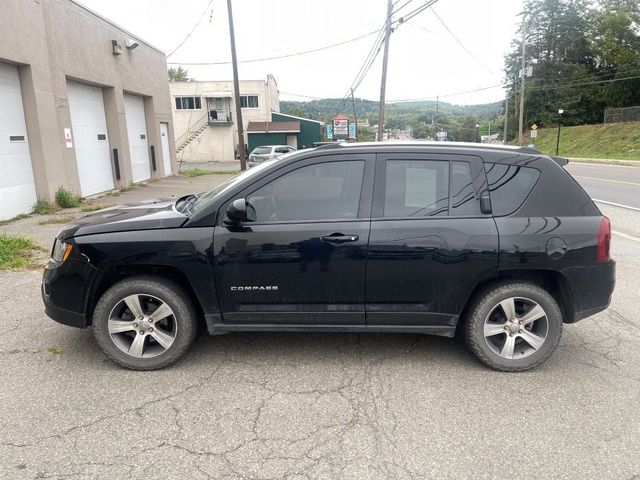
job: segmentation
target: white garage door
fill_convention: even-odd
[[[125,112],[131,160],[133,176],[133,181],[137,182],[145,180],[151,177],[150,166],[150,162],[148,148],[144,105],[143,98],[135,95],[125,94],[124,98]]]
[[[67,88],[76,158],[82,196],[87,196],[113,189],[114,184],[110,158],[110,152],[107,134],[107,128],[102,89],[74,82],[68,80]]]
[[[17,66],[0,63],[0,220],[8,219],[20,214],[30,212],[37,199],[36,194],[29,148],[21,92]]]

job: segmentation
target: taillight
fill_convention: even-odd
[[[603,217],[599,229],[597,237],[597,262],[606,262],[610,260],[610,252],[611,230],[611,226],[610,221],[607,217]]]

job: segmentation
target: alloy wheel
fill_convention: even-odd
[[[108,323],[108,332],[113,343],[123,352],[133,357],[140,358],[154,357],[163,353],[172,346],[176,338],[177,330],[177,323],[175,315],[169,305],[155,296],[144,294],[132,294],[119,301],[110,312]]]
[[[538,303],[527,298],[519,297],[510,297],[502,301],[494,307],[484,321],[484,340],[493,352],[503,358],[511,360],[528,357],[540,349],[545,342],[549,328],[549,324],[546,312]]]

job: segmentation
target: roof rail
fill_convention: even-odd
[[[317,148],[319,150],[326,150],[330,149],[341,148],[342,146],[342,142],[330,142],[332,143],[327,143],[319,145]]]

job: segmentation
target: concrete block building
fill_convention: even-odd
[[[190,81],[188,82],[170,82],[173,114],[176,136],[176,148],[179,158],[187,162],[234,161],[238,146],[238,133],[233,81]],[[276,80],[269,74],[265,80],[240,80],[240,98],[245,136],[245,144],[247,144],[247,129],[250,122],[265,122],[271,120],[271,112],[279,112],[279,95]]]
[[[174,134],[166,61],[164,53],[106,19],[71,0],[2,0],[0,19],[0,220],[29,212],[38,199],[52,201],[56,190],[62,186],[85,197],[158,176],[170,175],[175,169]]]

